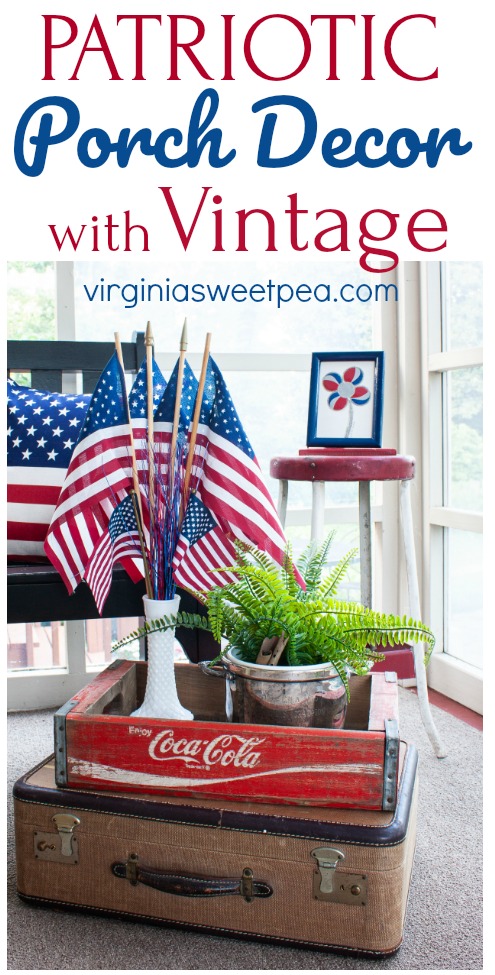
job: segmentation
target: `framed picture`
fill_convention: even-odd
[[[307,446],[334,447],[381,447],[382,432],[384,356],[382,351],[367,352],[313,352],[312,358],[308,422]]]

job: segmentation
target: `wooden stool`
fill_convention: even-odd
[[[308,449],[293,457],[274,457],[270,464],[270,475],[279,480],[279,492],[278,513],[283,526],[286,518],[289,481],[304,481],[312,483],[311,539],[320,542],[324,536],[325,482],[359,482],[359,522],[361,577],[361,602],[371,608],[372,584],[371,531],[370,485],[372,481],[398,481],[400,485],[400,504],[402,532],[406,566],[410,615],[417,620],[421,617],[410,491],[410,484],[415,475],[415,460],[412,456],[398,455],[393,449],[373,448]],[[418,699],[422,720],[437,758],[445,757],[446,753],[434,724],[429,705],[423,645],[418,644],[413,647]]]

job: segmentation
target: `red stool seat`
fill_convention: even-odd
[[[365,455],[343,450],[329,454],[313,454],[291,457],[273,457],[270,463],[270,473],[272,477],[281,480],[334,482],[347,481],[366,481],[409,480],[415,477],[415,457],[395,454],[370,453]]]

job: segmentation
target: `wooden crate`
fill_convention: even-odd
[[[195,664],[175,664],[179,699],[195,716],[194,722],[129,717],[143,699],[146,682],[146,663],[116,660],[55,714],[56,781],[58,786],[136,792],[198,798],[240,798],[246,801],[363,809],[395,809],[398,771],[398,697],[396,675],[388,672],[351,677],[351,698],[343,730],[228,723],[225,717],[225,682],[203,674]]]

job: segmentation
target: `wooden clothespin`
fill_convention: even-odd
[[[268,637],[263,640],[260,650],[256,659],[256,663],[272,666],[277,665],[289,638],[282,632],[281,636]]]

